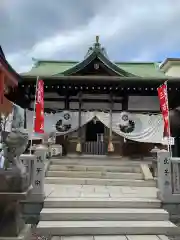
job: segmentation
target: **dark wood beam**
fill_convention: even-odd
[[[54,84],[50,85],[49,84],[45,86],[45,93],[57,93],[61,96],[66,96],[68,92],[69,96],[77,96],[78,92],[93,94],[110,94],[111,91],[115,96],[127,95],[139,95],[148,96],[146,95],[153,96],[157,96],[157,86],[150,86],[141,84],[141,85],[134,84],[132,83],[126,86],[121,85],[113,84],[109,86],[104,84],[100,85],[97,81],[96,83],[89,85],[78,84],[74,85],[71,84],[67,85],[60,84],[58,85]],[[28,88],[32,95],[36,91],[33,83],[25,85],[20,85],[19,89],[24,89]],[[168,92],[173,93],[177,93],[175,92],[180,91],[180,86],[179,84],[179,89],[177,84],[173,85],[175,86],[168,87]]]
[[[80,102],[79,101],[79,99],[68,99],[68,100],[65,98],[60,98],[62,99],[56,98],[46,98],[44,99],[45,103],[47,101],[54,103],[52,102],[65,102],[65,104],[68,104],[64,107],[68,109],[67,106],[68,108],[69,102]],[[102,102],[109,103],[110,101],[110,99],[83,99],[83,102],[100,102],[104,103]],[[116,103],[122,103],[122,99],[118,100],[112,100]],[[31,101],[34,101],[34,98],[31,98]],[[66,102],[67,100],[68,102]]]
[[[67,82],[79,82],[84,83],[81,81],[85,81],[92,82],[96,81],[104,82],[102,81],[109,82],[109,80],[111,85],[111,82],[127,82],[125,83],[131,82],[131,85],[133,81],[135,83],[133,84],[139,83],[139,82],[143,84],[143,83],[147,83],[151,85],[151,83],[164,83],[164,82],[169,80],[168,84],[175,83],[173,82],[177,83],[177,81],[180,85],[180,78],[178,77],[161,77],[163,78],[157,77],[131,77],[111,76],[101,76],[95,75],[73,76],[42,76],[44,75],[40,76],[44,81],[49,80],[47,81],[52,80],[52,81],[48,83],[53,84],[56,80],[60,83],[61,80],[64,84],[64,80]],[[35,82],[36,81],[36,77],[32,76],[22,76],[22,80],[23,78],[24,82],[27,81]]]
[[[148,111],[142,110],[132,110],[129,112],[134,113],[145,113],[143,114],[147,113],[158,114],[161,112],[159,111],[154,111],[156,110],[152,111],[154,110],[149,111],[147,110]],[[45,112],[48,113],[52,113],[61,112],[65,110],[65,108],[61,109],[55,109],[57,110],[49,108],[45,108]],[[86,110],[82,108],[81,111],[84,112],[90,111],[94,111],[95,109],[92,108],[91,110]],[[79,107],[78,109],[68,109],[73,112],[77,112],[79,111]],[[120,112],[120,110],[112,110],[112,112]],[[107,109],[108,110],[104,110],[104,112],[109,113],[109,110]],[[32,111],[34,109],[32,108],[27,108]],[[98,111],[97,108],[96,110]],[[100,108],[99,111],[101,110]]]

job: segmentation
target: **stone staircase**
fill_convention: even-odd
[[[41,212],[40,221],[37,227],[37,233],[46,236],[50,236],[54,239],[73,239],[96,239],[103,240],[107,239],[146,240],[162,240],[169,239],[164,235],[176,235],[178,232],[178,228],[168,220],[169,218],[168,212],[160,208],[162,203],[156,198],[156,182],[151,177],[147,178],[149,172],[145,172],[140,162],[134,161],[124,161],[111,158],[106,159],[93,157],[91,158],[74,158],[52,159],[45,181],[46,193],[47,197],[44,203],[44,207]]]
[[[139,162],[128,161],[128,162],[124,161],[120,161],[112,159],[108,159],[104,160],[100,158],[96,159],[62,159],[60,160],[56,159],[52,159],[52,164],[46,178],[46,183],[53,184],[75,184],[98,185],[127,186],[134,186],[149,187],[156,186],[156,182],[153,180],[144,181],[142,172],[140,166]]]

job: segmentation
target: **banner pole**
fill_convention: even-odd
[[[170,157],[172,157],[172,149],[170,141],[171,136],[170,125],[169,109],[168,92],[167,81],[165,81],[166,89],[166,102],[168,109],[168,150],[170,153]]]
[[[33,139],[34,127],[35,119],[36,109],[36,105],[37,91],[39,77],[37,77],[36,84],[35,93],[34,106],[33,115],[32,128],[31,137],[30,150],[30,154],[32,154],[32,144],[33,140],[32,137]]]

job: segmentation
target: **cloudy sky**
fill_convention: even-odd
[[[92,45],[96,35],[99,35],[101,44],[105,47],[111,60],[120,61],[157,61],[162,60],[167,57],[180,57],[180,0],[50,0],[0,0],[0,43],[8,59],[14,68],[20,72],[25,71],[31,67],[32,63],[32,58],[42,59],[81,60],[86,53],[88,47]]]

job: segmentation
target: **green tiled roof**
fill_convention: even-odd
[[[160,78],[165,77],[164,73],[160,71],[159,67],[159,63],[151,62],[144,62],[140,63],[136,62],[120,62],[114,63],[111,61],[109,59],[104,48],[102,48],[99,42],[99,36],[96,36],[96,42],[89,49],[85,57],[85,59],[79,62],[65,61],[52,61],[38,60],[35,64],[30,71],[21,75],[30,76],[45,76],[47,77],[56,75],[56,77],[66,75],[71,75],[80,71],[89,64],[93,61],[98,58],[100,62],[102,62],[105,66],[113,71],[115,75],[123,76],[128,78],[129,77],[147,77]]]
[[[75,66],[78,62],[66,61],[53,61],[41,60],[36,62],[36,63],[29,72],[23,74],[21,75],[28,76],[50,76],[58,74],[59,75],[63,74],[63,72]],[[115,63],[119,68],[137,76],[144,77],[165,77],[165,75],[159,68],[159,62],[118,62],[116,63]]]
[[[50,76],[54,75],[58,73],[65,72],[63,71],[67,70],[72,67],[77,63],[75,62],[57,61],[37,61],[37,62],[32,68],[29,72],[25,73],[24,73],[21,75],[28,76]]]
[[[165,77],[165,75],[161,70],[160,72],[159,66],[160,62],[118,62],[120,63],[116,63],[116,65],[126,71],[138,76],[143,77]]]

